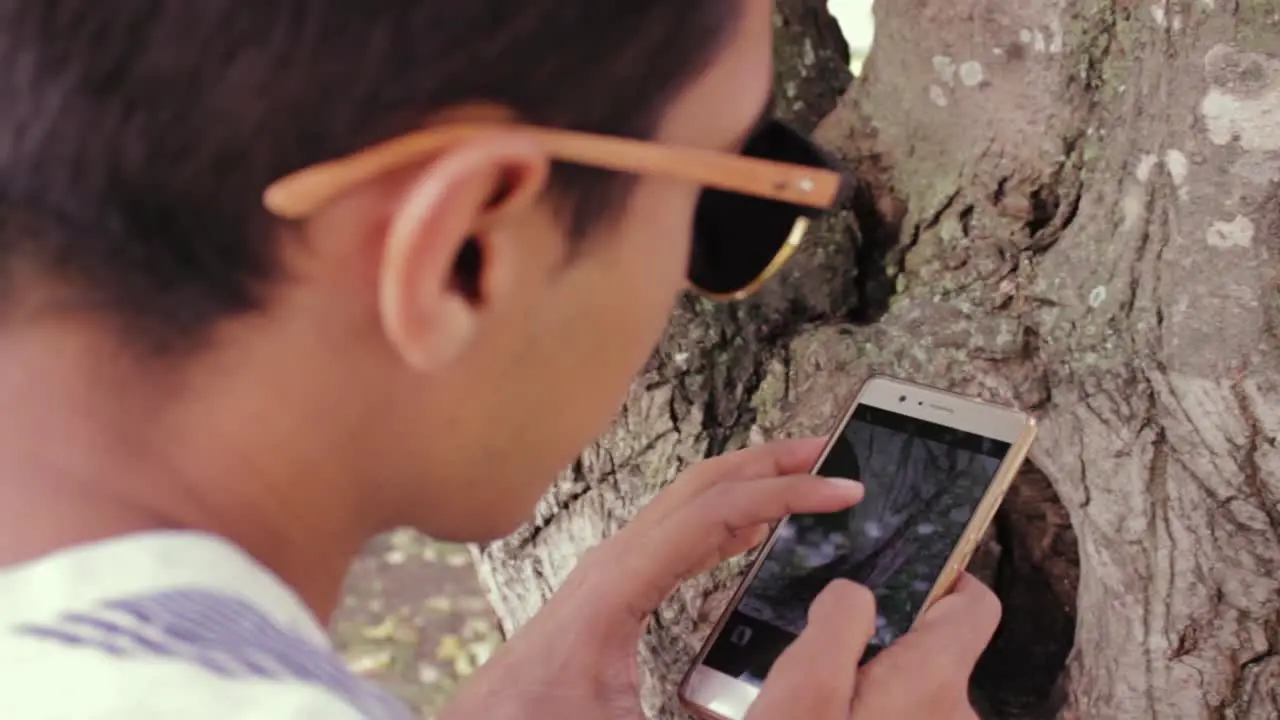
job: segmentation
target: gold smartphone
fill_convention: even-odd
[[[680,685],[680,699],[687,709],[708,720],[743,720],[773,663],[804,627],[809,604],[833,578],[847,578],[871,588],[877,599],[876,631],[863,657],[864,664],[910,628],[925,609],[950,590],[972,556],[1028,452],[1036,431],[1035,419],[1027,413],[892,378],[876,376],[866,382],[827,443],[814,474],[861,480],[866,488],[863,501],[852,509],[832,514],[792,515],[778,524]]]

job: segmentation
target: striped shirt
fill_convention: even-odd
[[[323,627],[294,593],[273,574],[235,546],[219,538],[194,532],[156,532],[139,534],[73,548],[0,571],[0,712],[4,720],[209,720],[270,718],[274,720],[410,720],[415,714],[384,690],[351,673],[332,649]]]

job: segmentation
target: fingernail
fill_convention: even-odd
[[[852,479],[833,477],[827,477],[826,480],[844,491],[850,492],[863,491],[863,483]]]

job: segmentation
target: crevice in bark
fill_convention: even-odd
[[[1243,662],[1235,673],[1229,696],[1232,702],[1222,704],[1215,708],[1215,719],[1228,720],[1243,716],[1250,708],[1251,688],[1255,683],[1255,675],[1264,671],[1266,665],[1280,660],[1280,616],[1265,624],[1268,645],[1265,650],[1250,657]]]
[[[523,529],[520,536],[521,545],[529,547],[536,546],[544,532],[563,515],[557,514],[536,518]],[[592,484],[583,482],[575,485],[558,499],[558,505],[563,510],[571,509],[584,498],[590,495],[594,488]],[[583,462],[580,458],[573,463],[570,472],[576,477],[581,477],[583,473]]]
[[[1033,190],[1030,197],[1031,205],[1031,216],[1026,225],[1029,236],[1034,240],[1046,229],[1057,215],[1059,208],[1059,199],[1057,189],[1052,186],[1043,186]]]
[[[850,318],[853,323],[867,324],[876,322],[888,311],[890,298],[894,295],[897,260],[892,257],[902,231],[903,208],[897,199],[883,199],[878,202],[873,185],[861,181],[852,196],[850,204],[856,225],[857,248],[855,256],[856,273],[853,279],[857,301]]]
[[[1233,383],[1231,388],[1234,399],[1245,422],[1246,428],[1245,444],[1240,450],[1241,456],[1238,462],[1243,474],[1244,487],[1262,501],[1261,505],[1276,539],[1280,541],[1280,507],[1277,507],[1277,498],[1270,492],[1258,459],[1258,454],[1264,445],[1274,445],[1274,437],[1269,443],[1264,433],[1245,390],[1237,383]]]
[[[973,696],[984,717],[1006,720],[1036,720],[1055,717],[1065,701],[1064,672],[1074,641],[1080,562],[1076,537],[1065,508],[1047,477],[1029,462],[1014,484],[992,527],[998,554],[989,581],[1005,606],[1000,627],[977,667],[973,679]]]

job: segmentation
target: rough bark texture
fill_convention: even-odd
[[[752,302],[726,308],[688,299],[614,429],[563,476],[527,529],[482,551],[482,575],[507,630],[522,624],[557,586],[582,551],[608,535],[687,463],[765,437],[824,432],[869,372],[885,372],[1036,410],[1043,424],[1030,467],[999,519],[982,564],[1006,601],[1007,619],[976,677],[988,717],[1271,719],[1280,716],[1280,291],[1280,5],[1274,0],[902,0],[877,7],[877,39],[863,74],[831,109],[846,84],[840,36],[817,0],[781,0],[779,42],[781,110],[810,126],[825,114],[817,135],[847,160],[865,184],[853,206],[821,228],[781,280]],[[732,563],[688,584],[661,610],[642,649],[647,707],[655,718],[680,717],[670,695],[742,565]]]

